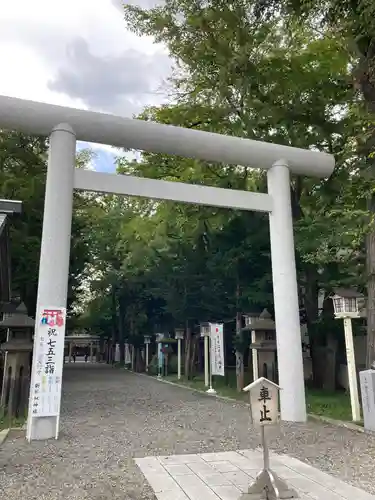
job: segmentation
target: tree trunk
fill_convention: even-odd
[[[249,348],[248,353],[248,366],[249,380],[252,381],[254,380],[253,366],[252,359],[252,349]]]
[[[185,350],[185,354],[184,373],[186,378],[189,379],[190,377],[190,360],[191,350],[192,336],[192,332],[188,321],[186,321],[186,329]]]
[[[126,310],[124,300],[120,295],[119,300],[119,331],[118,340],[119,342],[120,364],[124,365],[125,363],[125,318]]]
[[[327,335],[327,345],[325,351],[325,364],[323,384],[323,389],[332,392],[336,390],[336,377],[337,369],[336,357],[338,345],[337,339],[336,335],[335,335],[330,332]]]
[[[136,360],[135,363],[135,372],[141,372],[145,371],[145,361],[142,357],[141,353],[141,349],[138,347],[137,346],[135,353]]]
[[[242,391],[244,387],[244,360],[243,353],[236,349],[236,371],[237,389],[238,393]],[[236,316],[236,334],[239,338],[241,336],[242,322],[242,313],[237,311]]]
[[[131,370],[134,371],[135,371],[135,347],[133,343],[131,346]]]
[[[205,358],[204,353],[204,342],[203,344],[201,340],[198,343],[197,347],[198,351],[197,357],[198,359],[198,372],[200,373],[204,371]]]
[[[190,374],[192,379],[195,375],[196,373],[196,369],[197,349],[198,351],[197,346],[199,341],[199,337],[193,335],[192,340],[192,349],[190,363]]]
[[[109,351],[109,359],[112,364],[115,362],[115,353],[117,337],[117,315],[116,292],[116,286],[112,284],[111,295],[111,316],[112,330],[112,334],[111,345]]]
[[[367,346],[366,367],[370,368],[375,361],[375,285],[375,230],[373,230],[367,235],[366,242],[366,257],[367,279],[367,307],[366,305],[367,313]],[[375,197],[373,197],[369,203],[370,215],[375,216]]]
[[[315,333],[314,324],[319,318],[318,296],[319,292],[318,274],[315,266],[306,264],[304,268],[304,273],[305,277],[303,301],[306,312],[307,320],[307,327],[309,338],[311,359],[312,361],[312,373],[314,385],[319,385],[318,380],[321,379],[321,364],[319,360],[322,345],[316,337]]]
[[[235,358],[236,356],[236,381],[237,391],[241,392],[244,387],[244,366],[243,353],[236,349]],[[239,310],[240,304],[240,290],[239,277],[237,274],[236,298],[237,309],[236,316],[236,333],[237,339],[241,339],[242,319],[242,314]]]
[[[375,195],[371,193],[367,207],[369,211],[369,221],[373,228],[366,238],[367,297],[367,346],[366,365],[368,369],[375,361],[375,229],[373,225],[373,221],[375,213]],[[375,83],[374,70],[375,46],[372,39],[368,47],[364,49],[358,46],[359,51],[362,55],[355,73],[356,82],[363,94],[365,103],[369,112],[373,115],[375,114]],[[365,155],[368,166],[368,174],[371,180],[375,178],[375,162],[372,155],[374,143],[374,133],[372,133],[365,143],[362,153]]]

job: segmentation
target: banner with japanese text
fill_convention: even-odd
[[[224,361],[224,343],[223,324],[210,324],[210,352],[211,370],[211,374],[216,375],[225,376]]]
[[[36,417],[49,416],[59,416],[61,395],[63,363],[64,359],[64,346],[66,319],[66,309],[59,307],[41,307],[38,312],[35,331],[35,338],[36,338],[34,355],[36,359],[35,372],[32,383],[31,392],[31,408],[32,416]]]

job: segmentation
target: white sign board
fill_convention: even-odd
[[[224,343],[223,324],[210,324],[210,350],[211,372],[212,375],[218,375],[223,376],[225,375],[224,360]]]
[[[253,424],[260,426],[277,424],[279,421],[279,386],[276,384],[263,377],[258,379],[248,386],[243,389],[245,391],[250,393],[250,404]]]
[[[35,377],[32,384],[31,391],[31,412],[33,417],[58,416],[60,411],[60,407],[64,350],[64,346],[66,319],[66,309],[61,307],[43,307],[39,309],[37,316],[35,331],[36,340],[35,347],[36,352],[34,354],[36,361]]]
[[[359,374],[360,381],[360,385],[362,401],[362,407],[364,422],[364,429],[371,431],[375,431],[375,370],[369,370],[361,371]]]

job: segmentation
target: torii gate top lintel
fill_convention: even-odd
[[[60,123],[68,123],[74,131],[77,140],[161,153],[165,153],[215,162],[247,166],[268,170],[276,161],[285,160],[292,173],[322,178],[330,176],[333,171],[335,163],[333,156],[325,153],[247,139],[150,122],[107,114],[59,106],[4,96],[0,96],[0,128],[21,131],[28,134],[47,135]]]

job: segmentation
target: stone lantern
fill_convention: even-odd
[[[155,333],[157,345],[158,366],[158,379],[161,379],[162,377],[164,361],[164,356],[162,350],[162,341],[164,337],[164,333]]]
[[[210,338],[210,324],[208,323],[201,323],[200,326],[200,337],[204,339],[204,381],[205,387],[209,387],[209,360]]]
[[[182,328],[176,328],[175,331],[175,339],[177,340],[178,346],[177,345],[178,349],[177,355],[178,357],[178,380],[182,379],[181,378],[181,343],[184,338],[185,330]]]
[[[251,331],[252,340],[250,346],[252,350],[253,362],[253,376],[256,381],[261,375],[277,383],[278,378],[277,373],[277,356],[276,333],[276,328],[275,323],[266,308],[257,318],[255,314],[249,315],[245,315],[245,322],[247,317],[249,318],[248,323],[243,330]]]
[[[364,295],[352,289],[336,288],[332,296],[331,296],[333,303],[334,310],[334,314],[336,319],[350,318],[359,318],[364,305]]]
[[[210,324],[208,323],[204,323],[200,324],[200,335],[202,338],[209,337],[210,333]]]
[[[356,363],[355,358],[353,333],[352,328],[352,318],[360,318],[364,303],[364,295],[352,289],[337,288],[333,290],[333,294],[331,296],[333,303],[335,319],[342,319],[344,326],[345,342],[347,362],[348,379],[352,413],[352,420],[356,422],[361,420],[361,415],[359,397]]]
[[[8,407],[13,416],[17,416],[21,413],[26,411],[28,398],[31,367],[31,354],[33,346],[32,341],[33,333],[35,326],[35,320],[29,317],[25,306],[22,302],[17,308],[15,313],[7,315],[0,323],[0,327],[4,328],[8,330],[7,341],[1,345],[0,349],[6,353],[4,372],[4,377],[1,396],[1,407]]]
[[[246,327],[252,324],[259,319],[259,312],[248,312],[243,315],[245,322],[245,327]]]
[[[149,346],[151,342],[151,336],[149,335],[144,335],[145,353],[145,362],[146,372],[148,372],[149,358]]]

